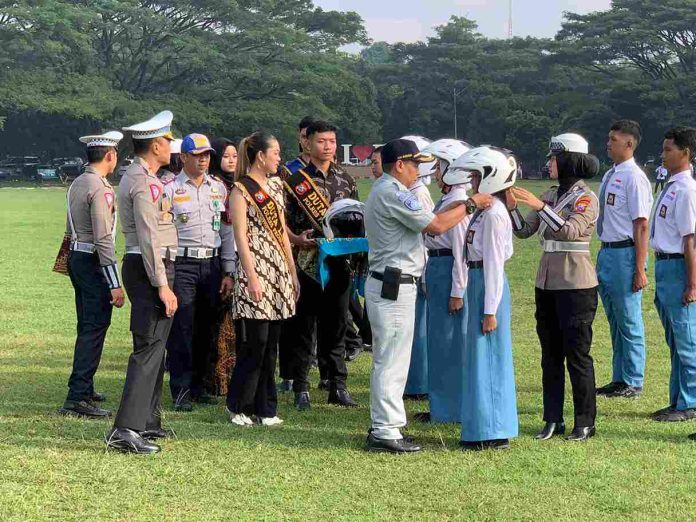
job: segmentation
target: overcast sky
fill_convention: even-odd
[[[508,0],[314,0],[315,4],[327,10],[355,11],[362,16],[369,35],[374,41],[401,42],[411,42],[425,39],[433,34],[433,27],[445,24],[451,15],[465,16],[476,21],[482,34],[495,38],[503,38],[507,36],[508,28]],[[515,36],[552,37],[560,28],[563,11],[585,13],[609,8],[611,0],[513,0],[513,32]]]

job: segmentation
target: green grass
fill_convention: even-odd
[[[696,423],[658,424],[648,419],[648,413],[666,405],[669,360],[657,314],[653,307],[654,279],[643,297],[649,355],[644,395],[637,401],[599,399],[598,436],[586,444],[571,444],[559,439],[540,444],[531,437],[541,425],[541,374],[534,318],[533,284],[540,251],[536,240],[515,241],[515,255],[507,266],[513,296],[513,334],[521,433],[508,452],[462,453],[458,448],[458,425],[410,425],[408,431],[423,443],[427,451],[411,456],[370,455],[362,450],[369,422],[369,354],[350,364],[349,386],[362,407],[348,412],[325,405],[326,393],[313,390],[314,408],[304,415],[294,411],[289,396],[280,397],[280,414],[287,422],[279,429],[237,429],[228,423],[222,405],[199,407],[191,414],[173,413],[165,392],[165,424],[175,429],[179,438],[164,442],[164,452],[148,458],[104,452],[103,437],[110,423],[62,418],[56,413],[65,396],[75,330],[73,295],[68,279],[50,272],[64,226],[65,188],[29,189],[0,189],[0,491],[0,521],[50,519],[73,520],[185,520],[294,519],[298,520],[529,519],[653,519],[689,520],[696,516],[693,500],[696,495],[696,445],[686,439]],[[130,343],[127,308],[115,312],[96,382],[98,389],[110,395],[106,406],[115,410],[123,383]],[[601,307],[596,318],[593,351],[599,385],[610,380],[610,347],[606,320]],[[568,389],[565,419],[572,420],[572,406]],[[524,184],[539,193],[546,183],[529,182]],[[428,407],[425,403],[409,403],[410,413]],[[363,198],[369,190],[369,182],[360,182]]]

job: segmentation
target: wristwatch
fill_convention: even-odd
[[[477,208],[476,204],[473,200],[472,198],[468,198],[464,203],[465,206],[468,214],[474,214]]]

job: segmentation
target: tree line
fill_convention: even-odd
[[[375,143],[404,134],[420,134],[433,138],[454,137],[456,115],[457,137],[475,144],[489,143],[512,148],[524,163],[538,168],[551,134],[572,130],[585,135],[601,158],[607,129],[613,118],[631,118],[640,121],[644,129],[643,161],[657,155],[665,127],[696,123],[696,0],[614,0],[610,9],[584,15],[565,13],[561,29],[553,39],[529,38],[491,39],[479,34],[474,21],[454,16],[425,42],[392,44],[370,42],[360,16],[352,12],[324,11],[309,0],[0,0],[0,157],[9,154],[38,154],[45,157],[81,154],[74,136],[138,121],[166,107],[174,111],[176,129],[237,138],[261,127],[274,131],[284,145],[286,158],[294,152],[296,123],[307,114],[331,120],[340,127],[340,140],[349,143]],[[347,44],[366,45],[359,55],[341,51]]]

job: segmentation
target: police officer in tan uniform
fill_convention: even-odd
[[[68,190],[67,234],[71,236],[70,251],[68,258],[68,272],[75,291],[77,319],[77,331],[72,372],[68,384],[68,396],[59,413],[91,418],[108,417],[112,412],[98,407],[93,403],[105,401],[105,396],[94,391],[93,379],[99,365],[107,331],[110,325],[113,306],[122,307],[124,302],[124,294],[119,277],[114,244],[114,232],[116,221],[116,204],[114,192],[106,177],[113,172],[118,160],[117,147],[123,136],[120,132],[113,131],[102,135],[81,136],[80,141],[86,144],[88,164],[84,173],[77,177]]]
[[[574,408],[574,429],[568,440],[584,440],[594,435],[596,410],[595,374],[590,350],[592,338],[592,326],[598,302],[596,273],[590,257],[590,241],[599,213],[599,203],[596,196],[582,179],[594,176],[599,171],[598,159],[588,153],[588,141],[576,134],[564,134],[552,138],[549,151],[551,178],[559,180],[559,186],[553,187],[538,198],[525,189],[515,187],[508,203],[513,223],[514,235],[526,239],[537,232],[543,251],[536,279],[536,308],[537,330],[542,350],[542,368],[544,415],[545,426],[536,437],[542,441],[565,432],[563,413],[565,378],[564,361],[566,361],[572,385]],[[517,209],[515,199],[533,209],[524,219]]]
[[[107,446],[118,450],[139,453],[156,453],[161,448],[149,440],[168,436],[168,431],[161,428],[160,405],[164,368],[165,345],[177,305],[177,300],[172,290],[177,243],[177,234],[171,211],[172,205],[156,175],[159,169],[170,162],[170,149],[172,112],[164,111],[147,121],[122,129],[132,134],[135,158],[119,186],[122,231],[125,237],[126,254],[123,263],[123,281],[132,306],[130,326],[133,338],[134,350],[129,359],[126,380],[120,406],[116,416],[113,429],[107,437]]]

